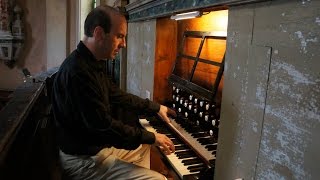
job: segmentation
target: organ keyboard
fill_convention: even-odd
[[[145,119],[140,119],[140,124],[149,131],[164,134],[168,136],[173,142],[175,146],[176,151],[168,155],[163,154],[172,166],[181,179],[208,179],[208,177],[203,177],[207,175],[207,176],[213,180],[213,172],[215,157],[216,152],[217,142],[211,141],[212,137],[204,132],[193,132],[188,128],[181,126],[176,120],[172,119],[170,124],[166,124],[170,127],[166,127],[165,123],[161,120],[154,117],[148,117]],[[212,171],[209,175],[208,172]],[[206,142],[204,140],[210,140]],[[197,130],[197,128],[194,129]]]

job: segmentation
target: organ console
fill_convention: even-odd
[[[171,119],[171,123],[167,124],[159,119],[155,116],[140,119],[140,123],[149,131],[165,134],[172,140],[175,146],[176,152],[169,155],[163,154],[167,159],[181,179],[206,179],[210,178],[213,179],[213,173],[216,156],[218,133],[217,118],[214,112],[214,106],[210,106],[210,102],[203,100],[199,101],[199,113],[197,109],[198,107],[197,102],[188,101],[195,96],[191,94],[183,94],[185,95],[178,94],[181,98],[179,100],[188,98],[186,107],[180,103],[176,106],[176,100],[172,98],[172,108],[174,109],[178,107],[177,117],[175,119]],[[211,108],[206,109],[204,105],[205,104],[211,107]],[[205,173],[207,171],[211,171],[211,174]]]
[[[140,119],[140,124],[149,131],[161,133],[167,135],[174,143],[176,151],[169,155],[162,154],[178,175],[180,179],[213,179],[218,142],[219,121],[220,111],[215,101],[215,97],[222,75],[224,64],[224,57],[218,62],[200,58],[198,53],[196,57],[191,57],[179,52],[177,58],[176,63],[172,74],[169,78],[169,82],[172,87],[172,97],[169,101],[168,105],[178,113],[176,119],[171,119],[171,123],[166,123],[160,120],[155,116],[151,116]],[[199,86],[194,80],[202,77],[196,77],[197,62],[207,63],[207,66],[217,66],[219,69],[213,74],[209,72],[206,74],[212,78],[212,82],[206,81],[210,85]],[[184,34],[184,40],[189,37],[194,38],[202,38],[203,42],[207,38],[216,39],[221,39],[225,40],[225,37],[217,37],[209,32],[204,32],[186,31]],[[194,61],[194,66],[187,79],[183,78],[185,73],[179,65],[184,64],[186,57],[188,62]],[[198,52],[202,52],[201,51],[202,45],[200,45]]]

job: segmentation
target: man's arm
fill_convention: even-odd
[[[160,105],[147,99],[143,99],[139,97],[125,92],[121,90],[112,83],[111,89],[112,91],[112,100],[118,103],[122,103],[123,105],[133,109],[135,108],[139,110],[144,110],[148,112],[152,112],[157,113],[162,120],[167,123],[171,123],[170,122],[169,116],[174,117],[176,117],[176,112],[171,109],[163,105]],[[158,133],[154,133],[155,137],[155,145],[159,146],[163,149],[166,154],[170,154],[170,153],[175,151],[174,145],[172,141],[166,135]]]
[[[73,121],[70,127],[74,127],[73,131],[81,136],[90,137],[93,142],[100,144],[109,144],[117,148],[130,149],[134,149],[141,144],[153,144],[155,141],[155,135],[145,130],[138,127],[133,127],[126,125],[120,121],[112,118],[110,112],[109,102],[107,100],[107,94],[102,94],[95,81],[85,74],[79,73],[70,80],[70,85],[64,90],[68,93],[66,101],[70,102],[71,109],[76,113],[71,114]]]
[[[163,120],[168,123],[172,122],[171,121],[169,118],[169,116],[174,117],[176,117],[177,116],[175,111],[165,106],[161,105],[160,104],[160,108],[158,114],[161,118]]]

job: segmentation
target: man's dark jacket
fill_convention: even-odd
[[[141,144],[152,144],[155,140],[154,134],[140,128],[123,124],[123,122],[112,118],[111,105],[112,104],[133,110],[140,111],[145,110],[152,113],[159,111],[160,105],[147,99],[142,99],[137,96],[123,92],[115,85],[110,81],[105,72],[105,61],[102,60],[98,61],[84,44],[80,42],[75,50],[65,59],[56,75],[53,86],[53,91],[52,102],[57,131],[57,138],[60,149],[64,152],[69,154],[86,155],[94,155],[104,147],[113,147],[125,149],[135,149]]]

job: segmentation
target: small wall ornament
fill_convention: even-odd
[[[20,7],[12,1],[8,0],[0,0],[0,60],[3,60],[7,65],[11,65],[11,67],[18,58],[22,48],[24,41],[24,35],[21,17],[22,13],[22,11]]]

